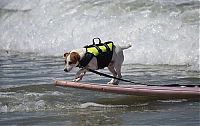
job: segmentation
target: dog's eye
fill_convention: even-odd
[[[74,62],[69,61],[69,65],[70,65]]]
[[[67,64],[66,60],[65,59],[65,64]]]

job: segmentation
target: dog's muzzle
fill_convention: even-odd
[[[68,72],[68,70],[66,69],[63,70],[66,72]]]

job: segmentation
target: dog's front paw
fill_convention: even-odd
[[[71,81],[75,82],[78,82],[82,79],[80,78],[76,78]]]

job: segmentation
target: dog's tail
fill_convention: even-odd
[[[122,50],[130,48],[132,46],[129,42],[129,44],[121,46],[120,46]]]

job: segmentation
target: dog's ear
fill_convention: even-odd
[[[64,52],[64,57],[66,57],[70,54],[67,52],[65,54]]]
[[[72,52],[71,54],[70,52],[70,57],[71,61],[75,64],[76,62],[80,60],[80,55],[76,52]]]

